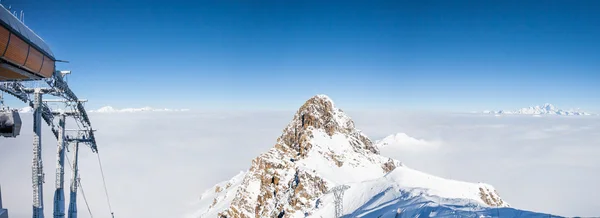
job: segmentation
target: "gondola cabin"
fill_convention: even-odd
[[[21,126],[22,122],[19,115],[18,111],[14,110],[4,110],[0,112],[0,136],[6,137],[13,138],[19,135],[20,133]]]
[[[0,5],[0,81],[10,81],[33,80],[48,78],[52,76],[55,70],[55,59],[47,44],[43,40],[24,24],[8,10]]]

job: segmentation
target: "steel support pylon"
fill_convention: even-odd
[[[77,189],[79,184],[78,169],[78,158],[79,142],[75,140],[73,151],[73,162],[72,164],[73,172],[71,180],[70,191],[70,199],[68,211],[68,218],[77,218]]]
[[[334,193],[335,201],[335,217],[337,218],[342,217],[343,213],[343,196],[345,191],[351,187],[347,185],[341,185],[333,188],[329,191],[327,192],[329,193],[333,192]]]
[[[42,160],[41,133],[41,128],[42,122],[41,118],[42,114],[41,106],[42,102],[42,92],[40,88],[36,88],[34,92],[34,100],[33,127],[33,149],[32,172],[33,194],[33,211],[32,218],[44,218],[43,209],[43,187],[44,177]]]
[[[65,207],[64,184],[64,169],[65,149],[66,145],[65,132],[65,128],[66,114],[62,112],[59,116],[58,129],[58,137],[57,156],[56,177],[55,181],[56,189],[54,195],[54,210],[53,212],[54,218],[65,218]]]

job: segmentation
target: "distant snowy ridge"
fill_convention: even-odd
[[[188,109],[180,109],[158,108],[145,107],[139,108],[131,108],[117,109],[110,106],[105,106],[95,110],[91,110],[87,112],[94,113],[123,113],[144,112],[180,112],[191,111]],[[33,108],[28,106],[18,109],[19,113],[31,113],[33,112]],[[57,111],[64,111],[61,109],[57,109]]]
[[[17,112],[22,113],[33,113],[33,108],[29,106],[26,106],[17,110],[19,111]],[[66,110],[62,108],[50,108],[51,111],[56,112],[63,112]]]
[[[519,109],[514,111],[501,110],[497,111],[483,111],[483,113],[488,114],[494,114],[499,115],[506,114],[511,115],[509,114],[526,115],[572,115],[576,116],[583,115],[592,115],[592,114],[582,111],[579,109],[572,109],[566,110],[560,109],[551,104],[547,103],[542,106],[532,106],[524,108]]]
[[[29,113],[33,112],[33,108],[29,106],[27,106],[22,108],[21,108],[18,110],[20,114],[21,113]]]
[[[418,139],[410,136],[405,133],[395,133],[397,134],[390,135],[382,139],[375,142],[376,147],[380,149],[400,149],[406,151],[419,151],[432,150],[438,148],[442,143],[438,141],[430,141],[423,139]]]
[[[128,113],[137,112],[180,112],[189,111],[189,109],[170,109],[166,108],[162,109],[158,109],[149,107],[137,108],[131,108],[117,109],[110,106],[105,106],[96,110],[92,110],[88,112],[95,113],[125,113],[130,112]]]

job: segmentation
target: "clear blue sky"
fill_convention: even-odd
[[[26,11],[25,23],[46,40],[58,58],[71,61],[58,67],[74,71],[69,81],[80,96],[90,99],[89,106],[93,108],[108,105],[119,107],[134,107],[145,106],[200,109],[207,108],[270,108],[293,109],[314,94],[325,93],[346,107],[363,109],[384,108],[466,111],[489,109],[509,109],[549,102],[565,108],[578,107],[600,112],[600,1],[365,1],[361,3],[350,1],[244,1],[143,1],[3,0],[3,5]]]

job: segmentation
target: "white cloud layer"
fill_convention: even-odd
[[[382,149],[383,154],[395,158],[416,169],[443,177],[473,182],[481,181],[494,185],[501,196],[515,207],[567,216],[596,216],[600,214],[600,203],[594,193],[600,193],[600,159],[600,117],[496,117],[472,115],[426,114],[411,114],[396,112],[348,112],[358,127],[375,140],[400,132],[406,133],[405,149],[411,145],[436,145],[429,149],[412,152],[402,149]],[[192,205],[204,190],[221,181],[226,180],[249,167],[252,159],[272,147],[286,124],[292,119],[293,111],[281,112],[191,112],[185,113],[91,114],[91,118],[98,131],[96,135],[107,181],[115,217],[181,217],[196,210]],[[31,114],[24,114],[22,132],[18,139],[0,138],[0,181],[5,206],[13,218],[31,217]],[[95,217],[109,217],[96,157],[87,149],[81,149],[81,174],[83,186]],[[52,214],[56,142],[45,127],[43,145],[44,163],[46,178],[44,197],[47,217]],[[78,200],[80,217],[89,217],[81,195]],[[68,170],[66,178],[71,177]]]
[[[591,193],[600,193],[600,162],[600,121],[599,117],[562,117],[558,116],[546,117],[494,117],[477,115],[417,114],[387,113],[378,112],[355,116],[356,124],[375,138],[384,138],[386,132],[404,132],[415,138],[438,139],[443,142],[443,146],[423,152],[406,152],[382,149],[383,154],[400,160],[410,167],[442,177],[474,182],[483,182],[491,184],[497,189],[501,197],[518,208],[567,216],[598,216],[600,212],[600,204]]]

